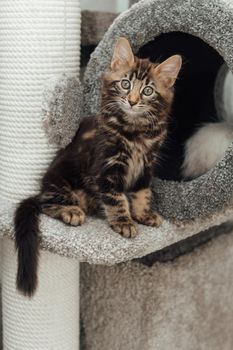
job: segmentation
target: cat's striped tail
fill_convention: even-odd
[[[15,244],[18,255],[18,265],[16,285],[18,290],[26,296],[32,296],[36,290],[37,284],[37,272],[39,256],[39,241],[40,237],[39,224],[39,215],[41,212],[41,207],[40,200],[39,196],[35,196],[24,200],[20,203],[16,211],[14,220],[15,236]]]

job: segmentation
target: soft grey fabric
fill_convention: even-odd
[[[158,263],[150,267],[134,262],[124,263],[110,267],[81,264],[81,315],[84,328],[82,339],[82,350],[195,350],[233,350],[233,334],[232,330],[233,308],[232,298],[233,292],[233,281],[231,277],[233,273],[233,231],[227,235],[222,235],[190,253],[178,258],[174,262]]]
[[[136,259],[134,261],[139,261],[147,266],[151,266],[157,262],[162,262],[173,261],[178,257],[185,254],[192,252],[194,249],[221,235],[233,231],[233,221],[231,220],[220,225],[212,227],[195,235],[191,236],[187,238],[162,249],[149,254],[142,258]]]
[[[69,144],[77,131],[82,113],[82,107],[83,97],[81,84],[77,77],[64,74],[58,78],[56,77],[48,81],[44,91],[42,106],[43,127],[50,143],[56,144],[58,147],[62,148]]]
[[[42,248],[58,254],[94,264],[103,264],[110,265],[133,259],[142,257],[148,254],[162,249],[196,234],[201,231],[207,229],[211,226],[218,225],[231,219],[233,211],[232,206],[221,210],[210,218],[199,218],[189,223],[185,224],[181,222],[176,223],[165,220],[160,228],[157,229],[146,226],[139,225],[139,235],[134,239],[127,239],[112,231],[104,219],[92,217],[88,217],[86,223],[80,227],[74,227],[68,226],[57,220],[41,215],[41,231],[42,235],[41,244]],[[15,207],[7,203],[2,203],[0,210],[0,232],[12,238],[14,237],[13,222],[13,215]],[[187,242],[184,248],[188,250],[192,243]],[[198,243],[201,238],[196,237]]]

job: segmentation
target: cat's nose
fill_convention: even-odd
[[[137,101],[135,100],[128,100],[130,105],[133,106],[137,104]]]

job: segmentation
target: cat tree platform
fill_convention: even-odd
[[[122,288],[127,296],[138,292],[138,296],[146,288],[149,294],[157,278],[164,282],[163,289],[177,291],[181,296],[190,295],[190,290],[186,292],[182,277],[186,260],[191,272],[185,274],[202,286],[207,275],[211,280],[208,286],[212,309],[216,300],[214,296],[214,284],[226,282],[231,275],[231,233],[226,239],[224,226],[220,226],[216,232],[213,228],[231,219],[233,215],[233,145],[230,146],[223,158],[211,171],[192,181],[176,181],[177,171],[170,162],[172,176],[165,175],[153,182],[154,197],[153,206],[165,218],[160,228],[139,227],[139,235],[133,240],[126,239],[113,232],[102,218],[89,217],[82,227],[73,228],[41,215],[41,254],[38,292],[32,300],[26,299],[15,291],[15,254],[13,246],[13,215],[16,202],[29,195],[37,193],[40,178],[59,147],[63,147],[71,140],[77,129],[79,117],[96,113],[99,105],[101,76],[110,61],[114,44],[118,36],[125,36],[131,41],[134,51],[141,57],[149,56],[153,60],[161,54],[170,55],[176,50],[188,48],[184,43],[190,43],[189,52],[182,52],[190,55],[184,67],[184,74],[178,82],[178,93],[174,107],[174,119],[187,126],[178,143],[178,149],[194,129],[194,121],[203,122],[213,114],[232,113],[227,101],[232,101],[232,84],[226,86],[225,81],[218,78],[220,69],[225,63],[227,77],[232,79],[233,59],[233,8],[231,0],[185,1],[143,0],[116,18],[91,56],[83,80],[83,90],[66,84],[44,98],[54,97],[52,105],[67,106],[67,101],[75,101],[76,115],[68,109],[60,109],[60,117],[48,114],[45,122],[47,135],[55,144],[49,146],[41,128],[41,102],[46,80],[65,72],[66,76],[79,75],[80,29],[80,11],[78,1],[36,0],[19,0],[14,4],[8,0],[0,2],[0,12],[3,19],[0,44],[3,54],[0,58],[0,65],[3,73],[1,79],[4,89],[0,89],[0,170],[0,230],[4,237],[3,256],[3,338],[4,350],[45,350],[53,346],[58,350],[77,350],[79,346],[79,261],[100,265],[115,265],[111,267],[83,265],[81,277],[83,324],[86,350],[119,350],[154,350],[154,338],[161,344],[163,332],[156,335],[152,332],[147,333],[148,343],[139,343],[143,336],[134,325],[134,339],[123,337],[119,348],[118,332],[114,330],[116,318],[127,320],[125,326],[129,335],[133,326],[134,312],[130,307],[125,319],[123,303],[117,312],[118,300],[114,290],[105,289],[106,295],[102,293],[103,286],[111,286],[124,275]],[[211,243],[184,257],[184,262],[175,261],[166,268],[153,266],[149,272],[141,263],[126,262],[140,257],[169,248],[172,256],[180,255],[211,238],[215,238]],[[224,292],[225,307],[221,302],[220,314],[225,314],[224,320],[232,320],[233,315],[228,304],[233,292],[233,286],[229,283]],[[147,313],[142,304],[144,299],[137,304],[137,320],[147,316],[156,304],[147,305]],[[221,343],[228,350],[233,348],[233,339],[222,332],[217,344]],[[166,312],[172,306],[173,297],[162,304],[163,325],[167,325]],[[83,41],[83,45],[95,45],[102,30],[91,40],[91,31]],[[198,109],[193,108],[197,105],[196,85],[189,86],[196,78],[201,79]],[[188,327],[196,326],[200,313],[199,301],[192,306],[197,314]],[[209,342],[211,332],[206,332],[206,337],[202,342],[204,349],[215,349]],[[174,349],[188,349],[188,337],[184,342],[176,345]],[[202,88],[208,86],[208,102],[206,107]],[[182,110],[182,101],[187,101],[192,105],[190,112],[186,109]],[[105,307],[104,300],[113,306],[117,313],[112,316],[112,308]],[[189,297],[185,303],[180,305],[180,310],[189,308]],[[215,324],[214,313],[209,313],[209,324]],[[92,311],[98,319],[94,327],[91,320]],[[108,328],[111,324],[111,342],[105,332]],[[177,276],[177,285],[171,283],[170,276]],[[203,75],[202,67],[208,70],[209,76]],[[215,280],[213,266],[219,268]],[[188,91],[190,95],[186,100],[182,94]],[[177,275],[173,275],[174,266],[178,266]],[[178,312],[174,312],[174,319],[181,317]],[[62,87],[66,89],[67,94],[61,94]],[[204,286],[200,298],[205,298]],[[178,154],[169,154],[170,160]],[[127,276],[133,280],[127,285]],[[103,271],[103,279],[97,277]],[[142,284],[144,275],[146,286]],[[87,296],[91,300],[89,308]],[[60,96],[67,98],[65,103]],[[163,297],[157,289],[158,296]],[[38,337],[35,344],[35,333]]]
[[[205,217],[192,220],[192,223],[186,224],[178,221],[174,222],[164,219],[162,225],[157,229],[142,225],[138,225],[139,229],[139,235],[134,239],[127,239],[112,231],[104,218],[88,217],[85,223],[79,227],[74,227],[68,226],[57,220],[41,215],[41,248],[48,251],[70,258],[75,258],[81,262],[87,262],[93,264],[98,264],[111,265],[142,257],[153,252],[159,251],[195,235],[194,242],[197,245],[207,238],[199,232],[221,224],[229,220],[233,217],[233,204],[221,210],[210,217]],[[13,240],[14,234],[12,218],[15,210],[15,206],[10,207],[4,202],[4,210],[1,210],[0,216],[1,220],[0,227],[1,233]],[[183,249],[183,253],[190,250],[190,246],[194,243],[188,241]],[[207,239],[214,238],[215,235],[214,231]]]

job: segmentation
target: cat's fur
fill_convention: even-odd
[[[185,145],[185,151],[184,160],[182,166],[182,176],[186,179],[193,179],[198,177],[204,174],[213,168],[223,157],[227,149],[233,141],[233,127],[232,123],[221,121],[214,123],[207,123],[203,125],[198,129],[195,132],[187,141]]]
[[[173,87],[181,66],[181,57],[177,55],[171,57],[161,64],[153,64],[145,59],[141,60],[135,57],[128,42],[125,38],[120,38],[116,44],[110,68],[106,72],[103,78],[103,84],[101,108],[97,117],[84,118],[72,143],[65,149],[59,152],[47,171],[42,181],[41,193],[37,196],[24,200],[18,207],[15,217],[16,247],[18,251],[18,263],[17,288],[26,295],[33,295],[37,285],[37,273],[39,242],[39,214],[43,213],[71,225],[77,226],[84,223],[86,214],[93,209],[102,207],[108,222],[112,229],[125,237],[134,237],[137,232],[134,220],[142,224],[159,227],[161,220],[160,216],[151,210],[151,200],[152,194],[150,189],[151,173],[160,147],[166,138],[168,118],[174,94]]]

